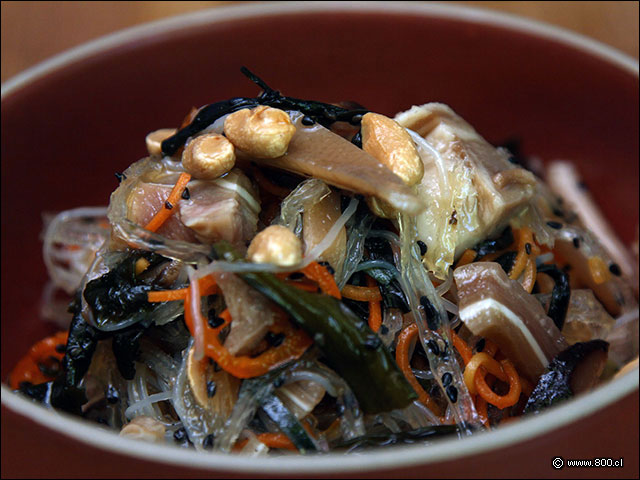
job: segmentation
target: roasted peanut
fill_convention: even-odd
[[[424,173],[424,166],[413,141],[407,131],[395,121],[383,115],[371,112],[364,115],[362,121],[362,143],[363,149],[389,168],[392,172],[398,176],[409,186],[413,185],[421,181]]]
[[[301,242],[295,234],[285,227],[278,225],[271,225],[256,235],[249,246],[247,253],[247,257],[252,261],[256,263],[271,263],[280,266],[291,266],[300,262],[302,257],[302,247]]]
[[[182,163],[186,171],[191,174],[193,178],[209,180],[215,179],[231,170],[235,165],[235,150],[233,144],[223,136],[215,133],[208,133],[192,140],[186,147],[182,156]]]
[[[224,134],[236,147],[251,156],[258,158],[276,158],[285,154],[288,148],[289,143],[296,130],[288,114],[282,110],[266,106],[259,106],[252,109],[243,109],[229,115],[226,119],[224,125]]]

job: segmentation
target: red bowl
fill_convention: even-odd
[[[638,215],[638,62],[589,39],[538,23],[487,11],[422,3],[306,4],[254,4],[218,8],[138,27],[97,40],[52,59],[6,82],[2,92],[2,379],[35,341],[54,329],[39,318],[39,295],[47,279],[39,239],[42,213],[89,205],[106,205],[117,181],[114,175],[145,154],[144,136],[150,131],[179,124],[190,108],[235,96],[256,96],[258,89],[238,72],[243,64],[288,96],[328,101],[353,100],[390,116],[415,104],[437,101],[448,104],[495,144],[514,136],[522,139],[524,152],[546,161],[561,158],[573,161],[622,240],[628,243],[635,237]],[[212,454],[203,459],[175,449],[137,445],[21,400],[2,385],[2,476],[238,476],[308,476],[315,475],[356,476],[638,476],[638,370],[619,381],[538,418],[464,441],[350,457],[329,456],[322,459],[240,459]],[[566,458],[624,457],[623,469],[553,469],[550,462],[555,455]]]

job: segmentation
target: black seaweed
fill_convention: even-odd
[[[107,273],[87,283],[83,293],[85,299],[94,314],[96,323],[100,326],[122,321],[136,313],[151,310],[155,305],[147,302],[147,294],[153,287],[141,280],[135,273],[136,261],[141,258],[147,259],[150,263],[149,269],[167,259],[154,253],[137,251],[132,253]]]
[[[555,284],[551,295],[551,299],[547,315],[552,319],[559,330],[562,330],[565,320],[569,304],[571,292],[569,282],[569,277],[568,273],[561,270],[554,265],[543,264],[537,267],[537,272],[547,274],[554,280]]]
[[[493,253],[497,252],[506,248],[512,244],[514,239],[512,229],[508,225],[498,238],[486,240],[478,244],[473,248],[477,253],[477,258]]]
[[[504,253],[494,260],[494,262],[498,263],[502,268],[506,274],[509,274],[513,267],[517,256],[517,252],[511,251]]]
[[[574,394],[571,388],[571,377],[578,365],[588,356],[597,351],[608,352],[608,343],[602,340],[594,340],[587,342],[577,342],[556,356],[549,365],[546,371],[540,378],[525,406],[524,413],[538,413],[555,404],[571,398]]]
[[[251,108],[261,105],[265,105],[284,110],[293,110],[301,112],[309,118],[327,127],[337,121],[354,122],[354,117],[365,114],[369,110],[363,109],[351,110],[325,103],[282,96],[279,92],[271,88],[262,80],[243,66],[240,71],[263,90],[258,97],[252,98],[238,97],[208,105],[200,110],[190,124],[180,130],[174,135],[163,141],[161,146],[163,154],[169,156],[174,154],[179,148],[183,146],[188,138],[196,134],[210,125],[224,115],[246,108]]]
[[[119,331],[113,335],[112,348],[120,374],[127,380],[132,380],[135,375],[135,360],[137,360],[139,353],[139,341],[141,337],[146,330],[146,326],[142,325],[136,325],[132,328],[129,328],[123,331]]]

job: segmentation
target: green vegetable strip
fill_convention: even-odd
[[[271,274],[262,272],[240,274],[242,278],[251,286],[265,295],[286,311],[314,340],[316,345],[322,352],[327,364],[345,379],[354,393],[364,413],[377,413],[407,407],[417,396],[376,334],[340,301],[327,295],[312,293],[300,290],[281,281]],[[220,243],[214,245],[215,253],[229,261],[236,261],[239,257],[228,244]]]
[[[300,452],[305,453],[316,450],[315,446],[309,435],[297,419],[286,407],[278,397],[274,395],[270,395],[262,402],[261,406],[264,411],[278,426],[281,431],[286,434]]]

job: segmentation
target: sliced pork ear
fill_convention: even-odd
[[[428,206],[425,212],[417,216],[418,234],[429,248],[425,258],[426,266],[442,279],[452,262],[466,249],[502,230],[510,218],[525,208],[535,192],[536,180],[533,174],[510,163],[505,150],[495,148],[486,141],[465,121],[448,106],[437,103],[429,103],[398,114],[394,119],[401,125],[415,132],[418,137],[417,146],[424,165],[424,175],[418,189],[422,197],[428,200]]]
[[[246,244],[255,235],[260,207],[256,200],[257,196],[248,178],[240,170],[235,169],[222,178],[211,181],[194,181],[189,184],[190,198],[179,202],[179,217],[183,224],[194,232],[197,239],[203,243],[211,243],[221,240],[225,240],[237,246],[244,248]]]
[[[156,212],[165,207],[165,202],[170,193],[172,186],[158,183],[152,183],[138,182],[137,186],[133,187],[126,200],[127,204],[127,218],[140,226],[144,226],[152,219]],[[171,215],[157,231],[157,233],[171,239],[192,242],[196,242],[196,237],[195,232],[184,225],[177,216]]]
[[[489,262],[478,262],[459,267],[454,272],[454,279],[458,290],[459,304],[459,316],[469,330],[475,335],[490,339],[498,345],[500,349],[516,366],[519,372],[535,382],[544,371],[551,359],[568,346],[552,319],[547,316],[540,302],[524,290],[519,282],[510,279],[497,263]]]

